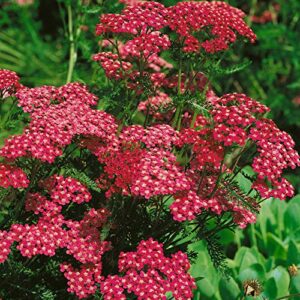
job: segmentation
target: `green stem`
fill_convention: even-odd
[[[217,190],[223,174],[222,171],[222,170],[224,163],[225,158],[224,158],[221,163],[220,166],[219,170],[219,174],[214,188],[210,195],[209,195],[208,199],[212,198],[215,194]]]
[[[204,103],[206,98],[206,94],[208,90],[209,86],[209,80],[207,80],[207,83],[205,85],[203,90],[200,95],[200,101],[201,99],[202,103]],[[199,107],[202,107],[200,106],[196,106],[192,119],[191,123],[190,128],[193,128],[194,126],[194,124],[198,115],[200,111],[199,112]],[[197,71],[195,76],[199,73],[199,71],[198,73]]]
[[[286,299],[294,297],[300,297],[300,293],[295,293],[297,294],[292,294],[281,297],[276,299],[277,300]]]
[[[180,95],[181,93],[181,89],[182,73],[182,65],[181,52],[180,55],[179,67],[178,74],[178,89],[177,94]]]
[[[180,102],[177,108],[176,109],[175,115],[174,117],[173,124],[172,124],[175,129],[177,128],[179,131],[181,124],[181,115],[183,107],[183,105],[180,99]],[[177,95],[179,96],[181,95],[181,91],[182,73],[182,66],[181,49],[179,54],[180,56],[179,63],[178,76]]]
[[[251,28],[252,22],[252,18],[255,14],[256,12],[257,0],[252,0],[251,3],[251,8],[249,14],[249,20],[248,24]]]
[[[178,107],[177,106],[173,122],[172,124],[175,129],[177,128],[177,125],[181,110],[181,102]]]
[[[2,110],[0,110],[0,129],[5,129],[6,125],[8,124],[11,119],[13,115],[13,108],[15,105],[16,101],[14,100],[13,100],[11,105],[10,107],[3,117],[1,117],[2,113]],[[1,109],[2,107],[2,105],[0,105]]]
[[[75,42],[73,28],[73,22],[72,9],[71,5],[67,5],[68,23],[69,41],[70,45],[69,58],[69,64],[67,78],[66,83],[70,83],[72,79],[74,69],[77,57],[77,54],[75,50]]]

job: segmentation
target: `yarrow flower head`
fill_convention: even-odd
[[[141,241],[137,248],[136,252],[121,253],[119,259],[119,272],[124,273],[124,276],[108,276],[101,284],[101,290],[105,300],[112,299],[126,299],[125,291],[138,297],[138,299],[167,299],[166,293],[170,291],[175,299],[192,299],[192,290],[196,288],[195,281],[188,273],[190,266],[187,256],[181,252],[174,253],[170,258],[164,256],[163,249],[163,245],[150,238],[149,240]]]
[[[243,94],[228,94],[216,99],[212,102],[213,106],[212,115],[215,125],[213,131],[213,136],[215,140],[222,143],[226,146],[229,146],[235,143],[243,147],[248,137],[247,128],[255,123],[256,119],[264,115],[264,114],[270,110],[264,105],[259,103]]]
[[[39,183],[40,187],[46,191],[46,197],[38,193],[27,193],[25,208],[28,211],[32,211],[39,216],[37,223],[32,225],[26,224],[13,224],[9,231],[0,231],[0,263],[3,263],[7,258],[10,252],[10,248],[13,242],[17,242],[16,248],[19,250],[22,256],[30,258],[37,255],[55,256],[57,249],[66,249],[66,253],[82,264],[79,271],[69,264],[61,263],[61,270],[64,274],[68,282],[69,287],[68,291],[74,293],[80,298],[84,298],[89,295],[94,294],[97,288],[96,283],[100,283],[103,278],[101,275],[102,265],[101,259],[104,252],[108,250],[110,246],[109,242],[102,241],[99,237],[99,230],[106,223],[109,212],[104,208],[88,210],[80,221],[75,221],[70,219],[66,219],[62,214],[62,207],[67,205],[71,202],[79,204],[83,202],[87,202],[91,200],[91,196],[84,185],[72,178],[55,175]]]
[[[117,140],[113,140],[113,143],[117,143],[114,149],[109,146],[106,151],[102,150],[97,154],[97,147],[93,151],[98,157],[99,162],[103,163],[104,167],[104,172],[99,179],[99,185],[107,190],[106,194],[109,198],[116,192],[125,195],[131,195],[148,199],[154,196],[172,194],[184,190],[189,189],[189,181],[185,176],[183,171],[176,161],[176,156],[169,151],[178,139],[177,133],[171,126],[162,124],[146,128],[136,125],[125,127]]]
[[[79,135],[93,135],[102,138],[108,137],[117,130],[117,126],[113,117],[102,111],[96,110],[92,108],[97,102],[97,97],[87,91],[87,88],[77,83],[71,83],[59,88],[49,87],[45,87],[29,89],[27,88],[23,89],[17,93],[18,104],[23,107],[25,111],[30,113],[31,121],[29,125],[21,135],[14,136],[6,140],[4,146],[0,151],[0,155],[9,158],[15,158],[25,156],[31,156],[50,163],[54,162],[55,158],[61,155],[64,147],[71,143],[73,138]]]
[[[155,31],[159,30],[167,25],[167,9],[161,4],[157,2],[148,1],[150,2],[140,2],[135,5],[129,6],[124,9],[121,14],[105,14],[101,16],[100,21],[96,28],[96,33],[99,35],[112,32],[115,33],[129,33],[135,35],[139,33],[144,33],[150,29]]]
[[[259,155],[255,157],[252,164],[253,170],[257,172],[258,180],[253,184],[253,188],[257,189],[263,198],[275,197],[283,200],[294,195],[294,190],[291,184],[286,179],[282,178],[283,170],[289,167],[293,169],[300,165],[300,160],[299,155],[294,148],[295,144],[291,136],[279,129],[272,120],[262,119],[255,122],[255,126],[250,130],[250,138],[257,144]],[[266,180],[273,186],[273,189],[268,186]]]
[[[11,187],[18,188],[25,188],[28,186],[29,182],[27,176],[23,171],[23,170],[14,166],[0,163],[0,187],[7,188],[11,186]]]
[[[16,73],[12,71],[4,69],[0,69],[0,98],[5,97],[7,97],[13,95],[21,86],[21,84],[19,82],[20,79]]]
[[[218,1],[211,1],[213,2],[203,1],[200,2],[192,1],[180,2],[168,9],[168,24],[172,30],[176,31],[179,36],[183,38],[185,46],[184,50],[188,52],[197,52],[202,48],[207,52],[213,53],[219,51],[227,49],[231,43],[235,42],[237,38],[236,32],[240,35],[245,37],[252,42],[256,41],[256,36],[243,20],[244,14],[241,10],[235,8],[224,2]],[[204,37],[209,36],[203,41],[201,42],[193,35],[197,33],[202,33]]]

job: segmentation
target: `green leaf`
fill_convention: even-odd
[[[286,295],[289,294],[289,291],[290,277],[287,270],[281,266],[278,266],[268,274],[269,279],[270,278],[273,278],[275,281],[278,293],[277,292],[277,297],[281,297]]]
[[[96,182],[94,181],[83,172],[80,171],[74,168],[69,168],[65,170],[65,174],[68,176],[70,176],[78,180],[85,185],[90,189],[95,191],[97,192],[101,192],[101,190],[98,186]]]
[[[287,258],[286,265],[287,267],[293,264],[297,264],[300,263],[299,251],[296,243],[292,240],[290,240],[288,247]]]
[[[268,299],[276,299],[277,297],[277,287],[276,282],[274,278],[271,278],[265,283],[264,288],[262,295],[263,296]]]
[[[243,70],[252,64],[252,61],[248,59],[244,59],[244,61],[238,64],[228,67],[222,67],[218,64],[217,64],[214,66],[212,66],[213,72],[218,75],[230,75],[232,74]]]
[[[202,300],[202,296],[207,297],[206,299],[211,299],[214,297],[218,290],[219,275],[215,268],[214,268],[209,255],[206,248],[205,243],[201,242],[197,242],[190,246],[190,250],[197,251],[198,255],[197,259],[194,264],[192,264],[190,271],[191,274],[194,278],[199,277],[205,277],[196,283],[198,288],[200,292],[201,298]]]
[[[264,281],[265,277],[265,270],[263,266],[263,265],[256,263],[258,264],[254,264],[248,268],[243,270],[239,275],[239,278],[241,282],[243,282],[247,280],[251,280],[256,279],[261,282]]]
[[[235,262],[236,266],[239,266],[239,272],[240,272],[254,264],[258,262],[256,257],[252,254],[250,249],[246,247],[241,247],[238,251],[235,256]]]
[[[291,284],[290,293],[300,293],[300,273],[296,276],[291,278]]]
[[[266,259],[258,249],[257,247],[252,247],[250,250],[253,255],[257,258],[258,263],[264,266],[266,265]]]
[[[261,234],[262,238],[258,240],[259,245],[263,248],[265,248],[267,244],[267,234],[269,230],[269,228],[276,224],[276,220],[272,210],[272,207],[273,199],[268,199],[270,200],[265,201],[262,206],[258,218],[256,225],[257,229]]]
[[[216,292],[217,294],[218,287],[217,282],[212,282],[209,280],[205,278],[198,283],[197,282],[197,286],[200,292],[201,298],[203,297],[201,296],[207,297],[206,299],[210,299],[215,296]],[[206,298],[202,298],[204,299]]]
[[[264,265],[266,270],[266,272],[272,271],[271,270],[273,269],[274,263],[274,259],[271,255],[271,258],[270,256]]]
[[[237,299],[241,292],[241,289],[233,278],[231,278],[228,280],[227,280],[223,278],[220,280],[219,287],[219,291],[222,298],[222,300],[228,300]]]
[[[287,257],[287,249],[286,249],[284,244],[278,237],[271,233],[267,233],[267,250],[269,255],[275,257],[275,259],[280,259],[285,260]]]
[[[233,243],[232,242],[235,237],[235,232],[231,231],[233,230],[224,229],[220,235],[220,243],[225,246],[226,245],[231,244],[229,243]]]
[[[288,232],[293,233],[300,229],[300,217],[299,219],[300,212],[300,195],[299,195],[295,197],[288,203],[288,206],[286,212],[285,210],[284,219],[284,225]]]
[[[245,166],[238,174],[236,179],[239,184],[239,185],[244,192],[248,193],[250,190],[252,185],[253,177],[254,177],[256,173],[253,170],[251,166]],[[256,192],[251,192],[250,195],[251,196]]]

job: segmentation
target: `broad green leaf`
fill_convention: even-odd
[[[236,254],[234,259],[236,264],[239,268],[239,272],[240,272],[254,264],[258,262],[257,258],[252,254],[250,249],[246,247],[241,247]]]
[[[274,265],[274,257],[270,256],[272,257],[269,257],[264,266],[265,266],[266,272],[268,272],[272,270]]]
[[[296,264],[300,263],[299,255],[299,251],[296,243],[292,240],[289,241],[287,256],[287,265],[285,266],[293,265],[291,264]]]
[[[286,295],[289,294],[289,291],[290,277],[287,270],[281,266],[278,266],[268,274],[268,278],[274,278],[275,282],[276,282],[277,292],[277,297],[281,297]]]
[[[239,279],[242,283],[243,282],[247,280],[257,279],[258,280],[261,282],[263,282],[265,278],[265,270],[263,265],[259,264],[253,264],[248,268],[243,270],[239,275]]]
[[[190,271],[191,275],[195,278],[201,277],[205,277],[207,279],[211,280],[217,272],[214,268],[206,248],[205,249],[204,243],[200,242],[194,244],[190,246],[190,249],[197,252],[198,256],[197,255],[197,259],[194,264],[192,264]]]
[[[258,263],[259,263],[264,266],[265,266],[266,262],[266,259],[258,249],[257,247],[252,247],[250,250],[253,255],[257,258]]]
[[[296,232],[300,227],[300,217],[299,219],[300,213],[300,195],[299,195],[295,197],[289,202],[289,203],[284,215],[284,224],[286,229],[291,233]]]
[[[270,278],[264,285],[263,292],[262,294],[265,298],[270,299],[276,299],[277,297],[277,287],[276,282],[274,278]]]
[[[287,249],[286,249],[284,244],[278,237],[271,233],[267,233],[267,250],[269,255],[275,257],[275,259],[280,259],[285,260],[287,257]]]
[[[235,236],[235,232],[234,232],[231,230],[223,230],[220,235],[220,243],[225,246],[231,243],[232,243],[233,240]]]
[[[222,298],[222,300],[227,300],[238,299],[238,297],[241,293],[241,289],[233,278],[231,278],[228,280],[227,280],[223,278],[220,280],[219,287],[219,291]]]
[[[300,293],[300,273],[296,276],[291,278],[290,293]]]
[[[273,225],[272,231],[275,235],[282,239],[284,238],[284,233],[285,229],[284,224],[284,214],[288,206],[288,205],[286,202],[278,200],[279,199],[272,199],[272,204],[271,208],[276,220],[276,223],[274,227]]]
[[[266,247],[267,241],[267,237],[268,227],[270,227],[270,224],[276,224],[276,220],[273,213],[271,208],[272,206],[272,199],[268,199],[270,200],[265,201],[262,206],[258,218],[256,225],[257,228],[260,232],[262,236],[262,240],[260,240],[260,243],[262,247]]]
[[[212,282],[206,278],[197,283],[197,288],[199,289],[201,297],[199,298],[202,299],[212,299],[215,295],[216,294],[218,289],[218,285],[217,282]]]

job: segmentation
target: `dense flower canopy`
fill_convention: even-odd
[[[17,109],[25,111],[28,122],[22,132],[6,139],[0,150],[0,189],[6,189],[18,195],[18,217],[23,213],[23,220],[16,218],[0,231],[0,264],[4,262],[18,250],[22,256],[29,259],[38,255],[57,258],[59,269],[68,286],[67,290],[81,299],[101,292],[104,299],[125,299],[128,294],[139,299],[166,299],[169,292],[176,299],[192,299],[196,284],[189,272],[190,267],[188,247],[177,243],[177,238],[184,235],[188,229],[199,239],[221,228],[245,227],[255,221],[260,209],[260,202],[270,197],[285,199],[294,194],[293,186],[283,177],[285,169],[300,166],[300,160],[293,139],[266,117],[269,108],[242,93],[234,93],[218,96],[214,89],[209,70],[219,66],[218,53],[226,50],[241,37],[253,43],[257,37],[243,20],[245,16],[242,11],[220,1],[185,1],[169,7],[154,1],[124,1],[120,14],[103,14],[96,29],[97,35],[101,36],[101,52],[94,55],[93,60],[99,63],[112,86],[112,100],[101,99],[99,89],[76,82],[68,83],[59,87],[45,86],[31,88],[22,86],[16,73],[0,69],[0,99],[11,98]],[[204,69],[203,56],[213,59],[210,68]],[[238,177],[247,178],[251,187],[245,188]],[[245,168],[250,169],[250,174],[245,174]],[[135,216],[140,218],[136,227]],[[199,229],[207,230],[202,236]],[[206,219],[211,220],[207,227]]]

